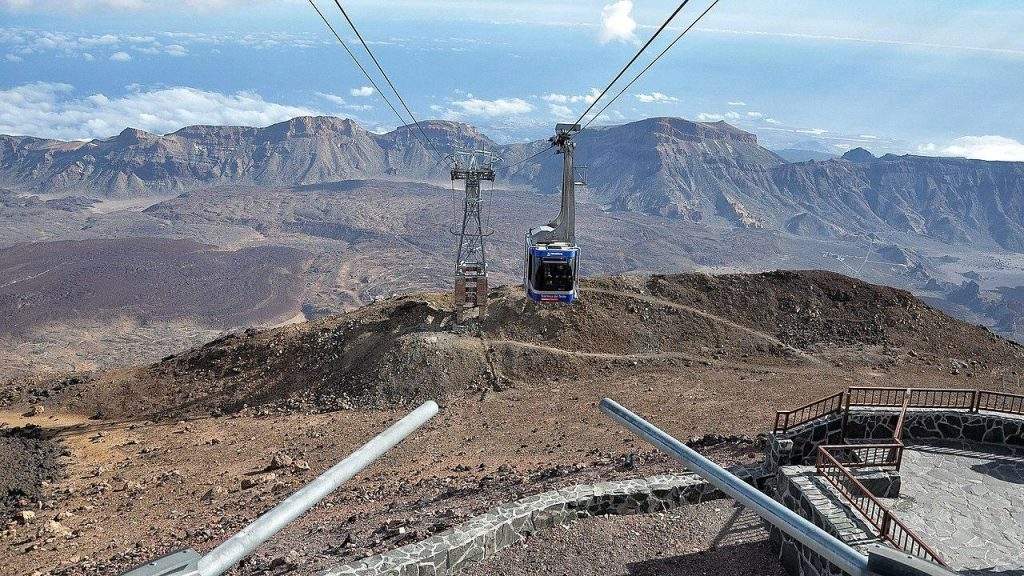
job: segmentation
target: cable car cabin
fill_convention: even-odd
[[[536,302],[551,302],[572,303],[577,299],[579,250],[577,246],[561,243],[542,245],[531,245],[527,238],[526,263],[524,274],[524,287],[529,298]]]

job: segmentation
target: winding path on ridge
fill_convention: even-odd
[[[578,358],[612,361],[631,360],[682,360],[704,365],[748,371],[767,371],[785,373],[804,373],[799,367],[785,367],[774,365],[761,365],[754,363],[745,363],[731,362],[675,351],[667,351],[648,353],[617,353],[577,351],[546,345],[515,340],[486,338],[482,341],[485,348],[492,350],[496,347],[510,347]],[[491,369],[498,370],[493,365]]]
[[[727,326],[764,340],[814,364],[821,365],[825,364],[822,360],[800,349],[788,344],[769,334],[706,311],[654,296],[597,288],[581,288],[582,292],[596,293],[629,298],[653,304],[665,306],[684,311]]]
[[[488,339],[487,344],[492,345],[499,345],[520,348],[576,357],[610,360],[627,360],[680,359],[696,362],[711,362],[708,359],[680,352],[629,353],[617,353],[577,351],[551,346],[514,340],[500,339]]]

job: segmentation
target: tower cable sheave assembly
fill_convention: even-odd
[[[495,178],[494,166],[498,161],[497,155],[485,150],[453,153],[452,183],[462,179],[465,183],[465,193],[462,206],[461,227],[451,232],[459,237],[456,259],[454,306],[456,323],[462,323],[467,312],[473,308],[477,309],[477,318],[481,320],[486,316],[488,284],[485,238],[494,233],[485,224],[481,217],[485,201],[481,194],[481,183],[485,181],[493,182]]]

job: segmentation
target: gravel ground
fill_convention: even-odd
[[[767,540],[768,534],[759,518],[728,500],[717,500],[678,509],[665,514],[620,516],[587,519],[540,534],[523,545],[506,549],[495,556],[462,572],[463,576],[534,576],[540,574],[551,576],[691,576],[707,575],[752,576],[781,576],[785,573],[776,557],[770,551]]]
[[[52,482],[60,476],[59,465],[55,462],[61,449],[54,443],[45,439],[40,428],[29,426],[0,431],[0,514],[5,518],[28,503],[41,497],[42,492],[41,487],[44,482]]]

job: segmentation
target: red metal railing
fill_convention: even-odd
[[[1020,395],[1011,394],[988,391],[978,391],[974,411],[983,410],[1020,415],[1024,415],[1024,396]]]
[[[871,444],[819,445],[817,451],[816,470],[876,529],[881,537],[910,554],[946,566],[941,557],[907,526],[900,521],[851,474],[849,468],[882,467],[900,469],[904,447],[902,439],[908,408],[926,408],[969,411],[975,413],[982,410],[1024,416],[1024,395],[969,389],[949,389],[850,387],[845,394],[841,392],[793,410],[777,412],[774,432],[785,432],[796,426],[838,413],[844,414],[843,430],[851,407],[900,408],[891,441]]]
[[[798,425],[808,422],[833,414],[843,412],[843,403],[844,393],[840,392],[790,411],[778,411],[775,420],[774,432],[785,432]]]
[[[905,422],[907,410],[913,396],[913,391],[912,390],[905,392],[903,403],[894,429],[893,438],[894,442],[900,443],[902,445],[901,439],[903,435],[903,430]]]
[[[896,388],[876,387],[850,387],[845,393],[841,392],[790,411],[777,411],[774,432],[785,432],[796,426],[838,413],[848,414],[851,407],[901,408],[901,414],[897,431],[902,433],[902,425],[907,408],[928,408],[962,410],[977,412],[981,410],[1018,415],[1024,415],[1024,395],[1011,394],[984,390],[960,389]]]
[[[846,408],[853,406],[888,407],[901,407],[904,401],[907,388],[861,387],[850,387],[847,392],[846,399]]]
[[[902,461],[904,446],[902,442],[895,441],[890,443],[859,444],[820,445],[819,449],[826,452],[839,463],[848,468],[864,468],[871,467],[900,469]]]
[[[819,447],[816,468],[818,474],[827,480],[878,532],[879,536],[905,552],[946,567],[942,558],[921,539],[916,533],[894,516],[890,510],[876,498],[851,474],[849,470],[834,457],[823,447]]]

